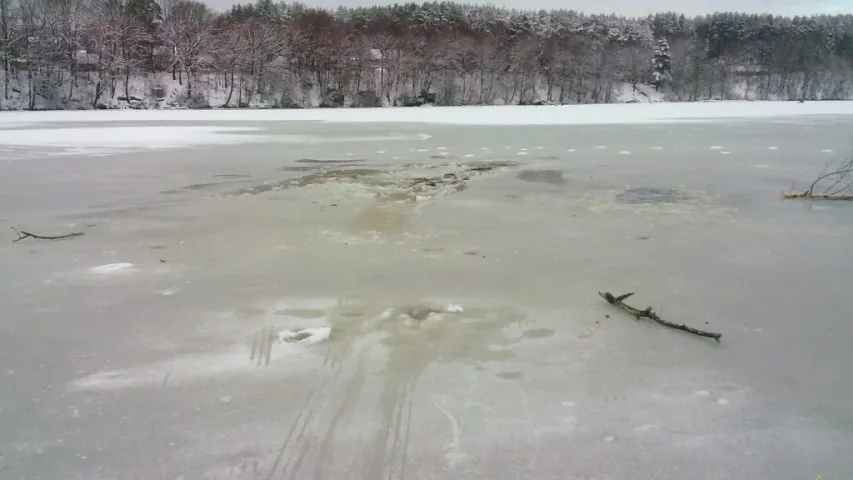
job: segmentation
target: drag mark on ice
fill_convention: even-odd
[[[434,400],[433,401],[433,405],[450,421],[452,440],[445,445],[445,461],[448,467],[454,467],[457,463],[465,458],[465,453],[460,450],[461,431],[457,419],[447,410]]]

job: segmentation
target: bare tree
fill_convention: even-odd
[[[178,0],[167,6],[163,27],[163,39],[171,50],[171,61],[169,67],[173,72],[173,79],[177,71],[179,83],[183,85],[183,74],[187,76],[187,97],[193,97],[192,86],[194,77],[198,72],[214,65],[214,56],[216,45],[214,41],[213,21],[214,17],[213,13],[205,4],[192,0]]]
[[[95,89],[92,106],[96,108],[104,92],[109,88],[111,96],[114,96],[117,78],[125,77],[125,95],[129,98],[129,70],[139,62],[133,55],[134,48],[141,35],[141,30],[125,15],[121,12],[114,12],[110,15],[101,17],[90,24],[87,32],[88,42],[92,47],[86,50],[88,63],[95,65]]]

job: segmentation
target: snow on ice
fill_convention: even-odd
[[[202,110],[156,110],[5,112],[0,118],[0,128],[12,124],[16,127],[41,123],[86,122],[141,122],[172,121],[176,122],[306,121],[317,121],[351,123],[413,123],[475,125],[563,125],[652,123],[673,121],[690,122],[726,119],[780,117],[806,115],[843,115],[853,113],[853,101],[825,102],[773,102],[727,101],[722,102],[610,104],[524,107],[508,106],[413,108],[266,110],[238,110],[224,109]],[[168,137],[175,141],[186,133],[176,133]],[[216,127],[193,127],[209,132]],[[175,127],[161,127],[167,131],[176,131]],[[21,131],[15,131],[12,136],[17,136]]]

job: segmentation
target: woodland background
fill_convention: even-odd
[[[677,13],[662,13],[641,18],[584,14],[573,11],[522,11],[445,2],[326,10],[264,0],[216,13],[202,3],[189,0],[0,0],[0,61],[3,65],[0,109],[165,108],[252,107],[283,108],[441,105],[560,104],[665,101],[740,100],[844,100],[853,98],[853,15],[799,17],[725,13],[689,18]]]

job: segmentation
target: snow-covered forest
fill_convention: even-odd
[[[0,58],[3,64],[2,109],[210,107],[331,107],[350,106],[604,103],[622,101],[693,101],[715,99],[783,100],[853,99],[853,15],[801,17],[723,13],[691,18],[671,12],[640,18],[586,15],[572,11],[521,11],[446,2],[325,10],[263,0],[219,13],[194,0],[0,0]]]

